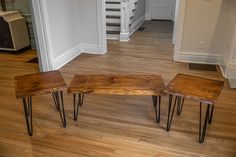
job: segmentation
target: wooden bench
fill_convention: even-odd
[[[80,108],[83,104],[84,94],[91,94],[89,93],[97,94],[101,94],[122,95],[148,95],[152,96],[153,100],[154,109],[155,109],[156,122],[160,122],[160,111],[161,95],[165,88],[164,82],[161,76],[157,75],[75,75],[73,79],[68,88],[68,93],[72,93],[74,98],[74,119],[76,122]],[[158,107],[158,112],[157,110]]]
[[[62,90],[66,88],[67,86],[64,80],[59,71],[53,71],[49,72],[39,73],[20,76],[15,77],[15,84],[16,98],[21,98],[23,102],[23,105],[26,121],[28,133],[31,137],[33,134],[32,113],[32,96],[41,95],[51,93],[53,96],[54,102],[57,109],[59,111],[60,117],[62,121],[63,127],[66,127],[66,121],[64,107],[63,98],[63,94]]]
[[[221,81],[213,80],[194,76],[182,74],[177,74],[177,76],[167,85],[167,89],[169,93],[169,105],[168,114],[167,127],[167,131],[169,131],[172,122],[173,114],[174,113],[176,104],[177,104],[177,115],[181,114],[185,98],[189,98],[197,101],[200,102],[200,112],[199,133],[199,143],[200,143],[204,142],[207,125],[207,121],[211,125],[214,108],[214,105],[216,102],[219,96],[225,82]],[[204,123],[202,129],[202,104],[206,104],[207,106]],[[174,102],[172,101],[173,97],[174,96],[175,96],[175,98]]]

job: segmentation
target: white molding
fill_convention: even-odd
[[[146,13],[145,16],[145,20],[150,21],[151,20],[151,16],[150,13]]]
[[[182,45],[183,34],[184,26],[184,22],[186,10],[187,4],[187,0],[180,0],[179,3],[179,7],[176,23],[176,29],[175,27],[176,31],[175,39],[174,56],[174,61],[180,60],[180,56]]]
[[[39,59],[41,62],[41,66],[42,66],[40,70],[43,71],[48,71],[52,70],[53,55],[52,54],[53,50],[51,36],[50,38],[51,33],[49,28],[48,13],[46,8],[47,8],[46,4],[46,0],[38,0],[36,1],[32,1],[33,13],[33,14],[35,21],[36,33],[37,31],[38,50],[40,55],[38,56],[40,57]]]
[[[191,63],[195,63],[208,64],[220,65],[221,63],[221,57],[223,56],[219,55],[207,53],[195,52],[178,52],[178,55],[175,56],[175,61]]]
[[[105,0],[97,0],[97,10],[98,26],[98,35],[99,51],[102,53],[100,54],[105,54],[107,51],[107,47],[106,30],[106,15]]]
[[[145,22],[145,15],[142,16],[137,20],[133,22],[130,28],[131,31],[130,36]]]
[[[58,57],[54,59],[53,64],[53,68],[54,70],[59,69],[71,61],[75,58],[79,56],[79,55],[83,53],[92,54],[104,54],[104,48],[102,48],[98,45],[94,44],[83,43],[79,44],[73,48],[65,52],[61,55]]]
[[[53,64],[53,68],[54,70],[59,69],[75,58],[81,54],[82,53],[81,49],[81,45],[78,45],[73,48],[63,53],[63,54],[58,57],[54,59]]]
[[[236,61],[229,61],[227,57],[224,57],[221,65],[220,66],[221,71],[223,76],[225,77],[223,78],[230,79],[236,79]]]
[[[91,54],[104,54],[107,52],[101,51],[105,48],[102,48],[98,45],[94,44],[83,43],[79,44],[79,45],[81,52]]]

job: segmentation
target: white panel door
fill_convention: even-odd
[[[174,20],[175,8],[176,0],[150,0],[151,15],[151,19],[166,20]]]

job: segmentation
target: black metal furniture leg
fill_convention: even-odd
[[[169,131],[171,126],[173,116],[175,108],[177,101],[178,96],[176,96],[174,102],[173,107],[172,108],[172,103],[173,95],[170,94],[169,97],[169,104],[168,113],[167,126],[166,130]]]
[[[59,100],[59,96],[58,92],[54,92],[52,93],[55,106],[58,111],[59,109],[59,103],[58,105]]]
[[[59,92],[54,92],[53,95],[55,105],[59,113],[62,123],[63,127],[66,127],[66,120],[64,106],[63,96],[63,92],[61,90],[59,94]]]
[[[154,109],[155,110],[156,122],[159,123],[160,121],[160,112],[161,100],[161,96],[152,96]],[[158,106],[158,114],[157,111],[157,104]],[[158,98],[158,102],[157,100]]]
[[[205,139],[205,135],[207,126],[207,123],[209,119],[209,117],[210,111],[209,113],[210,108],[210,104],[207,105],[207,109],[206,111],[205,118],[203,126],[203,129],[202,126],[202,103],[200,103],[200,115],[199,130],[199,143],[203,143]]]
[[[185,99],[186,98],[178,96],[177,110],[177,115],[181,115],[184,103]]]
[[[214,110],[214,103],[211,107],[210,116],[208,120],[208,123],[211,124],[212,123],[212,119]]]
[[[22,98],[24,111],[25,115],[25,116],[27,127],[28,134],[31,136],[33,135],[33,131],[32,116],[32,97],[28,97],[27,101],[26,98]]]
[[[74,120],[77,121],[79,113],[80,107],[83,105],[84,95],[85,94],[82,93],[78,94],[73,94],[74,104]],[[77,101],[77,97],[78,95],[78,99]]]

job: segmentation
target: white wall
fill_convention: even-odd
[[[38,0],[32,2],[36,24],[36,28],[39,40],[39,49],[43,67],[43,71],[53,70],[58,69],[79,55],[84,52],[89,53],[104,54],[106,51],[105,28],[102,26],[106,23],[102,23],[101,17],[103,17],[102,4],[104,0],[99,1],[95,0],[53,0]]]

